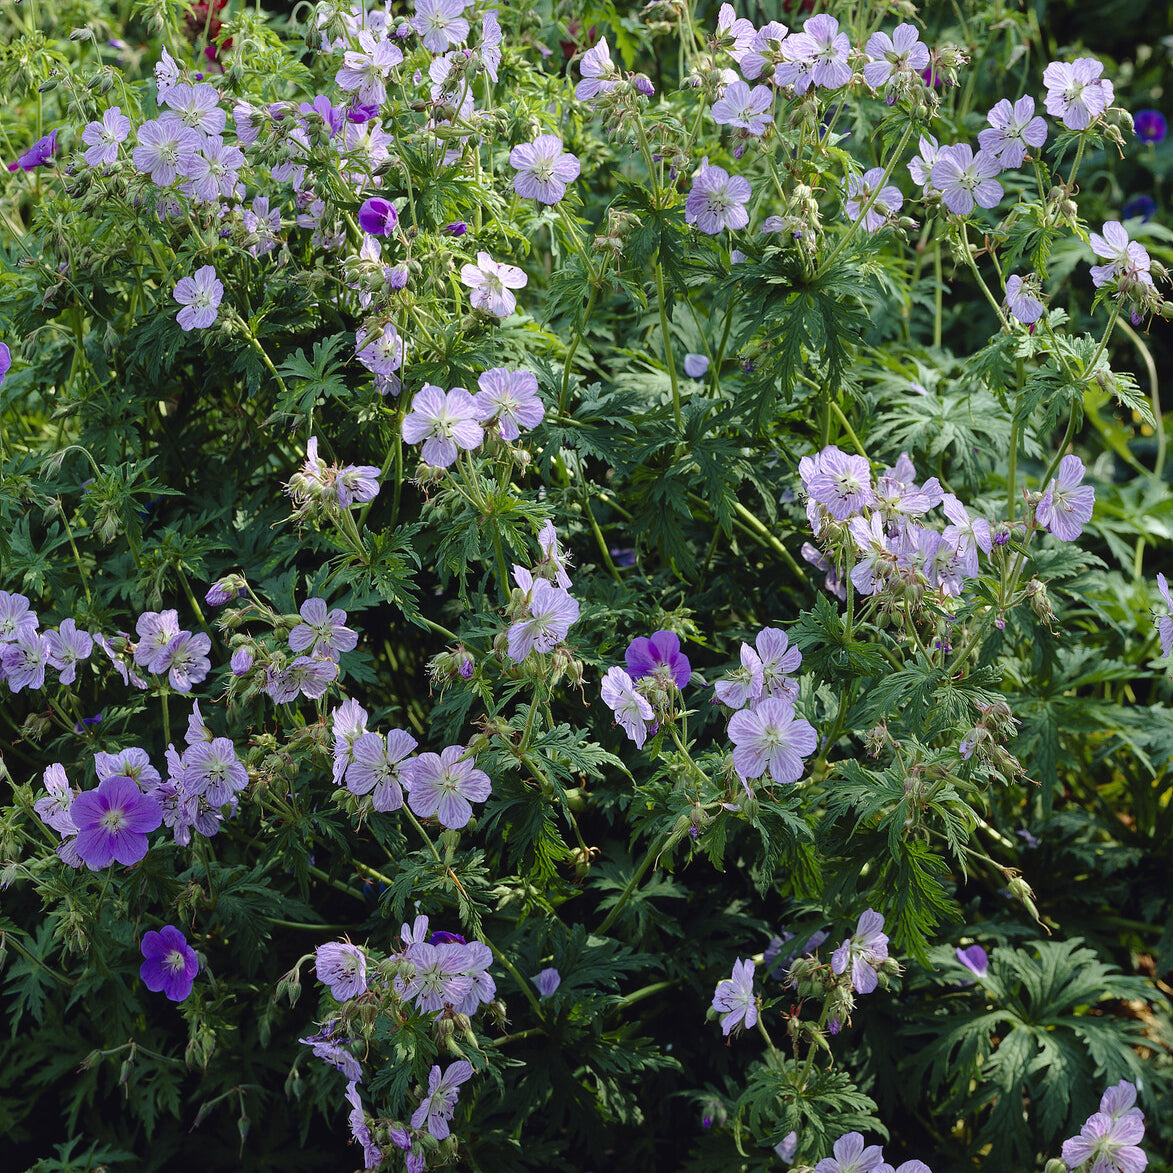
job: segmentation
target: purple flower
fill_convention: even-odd
[[[349,1039],[336,1039],[333,1034],[339,1020],[333,1019],[324,1025],[321,1034],[297,1039],[302,1043],[311,1046],[315,1055],[340,1072],[349,1081],[357,1083],[363,1079],[362,1067],[358,1060],[343,1044],[350,1041]]]
[[[865,994],[874,991],[878,983],[877,973],[880,963],[888,957],[888,938],[883,932],[884,916],[869,908],[859,916],[855,933],[844,941],[832,956],[832,971],[837,974],[843,974],[850,964],[852,988],[858,993]]]
[[[983,978],[988,974],[989,963],[987,953],[980,945],[974,944],[965,949],[958,947],[956,953],[958,963],[973,973],[979,978]]]
[[[541,135],[528,144],[521,144],[513,148],[510,154],[510,163],[518,172],[513,181],[514,190],[524,199],[534,199],[543,204],[553,205],[564,197],[568,185],[579,177],[581,166],[577,156],[562,151],[562,140],[554,135]]]
[[[1087,1166],[1088,1173],[1142,1173],[1148,1163],[1146,1154],[1137,1146],[1144,1136],[1144,1121],[1139,1114],[1127,1113],[1116,1118],[1098,1111],[1088,1118],[1078,1135],[1063,1142],[1062,1158],[1071,1170]]]
[[[539,395],[536,375],[527,370],[509,370],[501,366],[484,371],[478,378],[479,391],[473,396],[478,418],[484,426],[496,420],[498,434],[506,441],[517,441],[522,428],[532,429],[545,417],[544,405]]]
[[[12,365],[11,352],[8,346],[0,341],[0,385],[2,385]],[[6,595],[6,592],[0,592],[0,595]]]
[[[137,170],[149,174],[153,183],[160,187],[168,187],[187,174],[202,143],[202,136],[192,128],[174,119],[149,121],[140,126],[137,133],[138,143],[132,151],[132,160]]]
[[[685,215],[686,223],[694,224],[707,235],[718,235],[724,228],[739,229],[748,225],[748,212],[745,206],[752,193],[750,182],[741,176],[731,176],[721,167],[707,167],[695,177],[686,202]]]
[[[759,1018],[753,990],[754,961],[737,959],[734,964],[731,978],[721,980],[716,986],[712,1001],[712,1008],[722,1014],[721,1023],[724,1036],[729,1036],[737,1027],[752,1028]]]
[[[1170,589],[1164,573],[1157,572],[1157,586],[1165,604],[1165,613],[1156,613],[1155,618],[1163,657],[1168,657],[1173,649],[1173,600],[1170,596]]]
[[[113,106],[104,112],[101,122],[94,121],[87,124],[82,133],[82,140],[90,148],[83,153],[87,165],[94,167],[114,164],[118,154],[118,147],[128,136],[131,126],[130,118],[122,114],[119,106]]]
[[[375,732],[361,732],[349,747],[350,762],[345,769],[346,786],[351,793],[362,796],[374,790],[372,801],[375,811],[390,812],[401,808],[403,804],[403,784],[410,774],[411,765],[404,760],[417,748],[418,743],[411,734],[403,730],[396,729],[388,732],[385,737]]]
[[[506,318],[516,309],[516,298],[510,290],[524,288],[528,281],[526,274],[518,267],[494,261],[487,252],[479,251],[476,265],[466,263],[461,270],[461,282],[471,289],[470,302],[473,308],[495,317]]]
[[[484,772],[476,768],[465,747],[457,745],[445,748],[440,755],[425,752],[414,761],[411,767],[408,804],[412,812],[424,819],[435,815],[442,825],[451,829],[463,828],[472,817],[471,801],[484,802],[491,794],[491,781]]]
[[[1124,220],[1139,219],[1145,222],[1150,221],[1157,211],[1157,203],[1150,194],[1142,193],[1131,197],[1123,204],[1122,213]],[[0,374],[0,381],[2,381],[2,374]]]
[[[762,664],[763,682],[763,691],[766,697],[793,699],[797,696],[797,683],[788,675],[797,671],[802,661],[801,651],[796,647],[788,647],[788,635],[780,629],[764,628],[755,637],[755,647]]]
[[[347,612],[341,609],[327,610],[327,605],[323,599],[316,597],[305,600],[299,611],[302,623],[293,628],[288,637],[289,648],[296,653],[318,656],[337,662],[341,654],[353,650],[358,643],[358,634],[345,626]]]
[[[739,711],[730,720],[728,734],[735,747],[733,757],[734,765],[748,792],[748,780],[759,778],[768,771],[775,783],[784,784],[796,782],[803,774],[803,759],[815,750],[818,741],[816,732],[809,722],[795,717],[793,706],[789,701],[770,697],[761,701],[750,709]]]
[[[447,392],[436,386],[426,383],[413,399],[411,412],[403,419],[402,438],[411,445],[423,441],[422,458],[426,463],[445,468],[456,461],[460,449],[471,450],[477,448],[483,439],[483,430],[479,422],[475,401],[466,389],[458,387]]]
[[[763,689],[763,667],[760,657],[754,648],[742,642],[740,653],[740,667],[729,673],[727,678],[716,682],[714,686],[716,698],[723,704],[733,709],[740,709],[759,700]]]
[[[579,100],[587,100],[614,90],[620,81],[619,73],[611,60],[607,41],[604,37],[584,54],[579,65],[582,80],[578,84],[575,91],[575,97]]]
[[[1006,302],[1012,314],[1022,323],[1032,325],[1039,320],[1045,310],[1043,304],[1034,294],[1034,276],[1025,279],[1015,274],[1008,277],[1006,283]]]
[[[884,176],[883,168],[869,169],[862,177],[850,175],[847,182],[847,198],[844,204],[845,213],[853,221],[859,221],[864,206],[872,199],[873,193],[878,192],[864,218],[864,228],[870,232],[877,231],[892,219],[903,203],[903,196],[894,185],[879,186]]]
[[[454,237],[460,237],[465,235],[468,230],[467,222],[457,221],[444,226],[441,231]]]
[[[459,1095],[459,1085],[470,1079],[473,1069],[467,1060],[460,1060],[451,1064],[441,1077],[440,1066],[433,1066],[430,1071],[427,1095],[411,1117],[412,1129],[421,1130],[426,1125],[428,1132],[437,1140],[445,1140],[450,1134],[448,1122],[452,1118]],[[451,0],[459,5],[462,0]]]
[[[684,689],[691,677],[691,667],[688,659],[680,650],[680,639],[673,631],[659,630],[651,637],[637,637],[630,642],[625,653],[625,662],[634,681],[649,676],[664,684],[670,681],[679,689]]]
[[[238,677],[247,674],[253,665],[254,654],[251,648],[247,646],[239,646],[233,653],[230,660],[230,669],[233,675]]]
[[[183,933],[174,926],[166,925],[159,931],[149,931],[142,936],[141,949],[144,960],[140,968],[140,975],[148,990],[155,992],[163,991],[169,1000],[176,1002],[184,1001],[191,992],[199,968],[197,954],[187,943]]]
[[[207,265],[198,269],[194,275],[181,278],[173,292],[174,299],[184,307],[177,315],[177,321],[185,332],[195,328],[207,328],[216,320],[224,289],[216,274],[214,267]]]
[[[631,677],[621,668],[614,666],[607,671],[601,685],[602,700],[612,710],[616,720],[638,748],[642,748],[647,736],[648,728],[654,717],[653,709],[645,697],[635,691]]]
[[[30,610],[28,599],[23,595],[0,590],[0,646],[17,638],[22,634],[32,636],[37,632],[38,618],[36,613]]]
[[[388,376],[401,367],[405,349],[404,343],[393,323],[385,322],[378,334],[371,335],[366,326],[360,327],[356,334],[356,356],[366,368],[377,375]]]
[[[1048,113],[1060,119],[1069,129],[1083,130],[1104,111],[1115,97],[1112,83],[1102,79],[1103,64],[1093,58],[1079,58],[1070,64],[1053,62],[1044,69],[1043,80],[1048,89],[1045,104]]]
[[[154,798],[143,794],[130,778],[116,776],[102,780],[96,790],[83,792],[73,799],[70,814],[78,831],[77,853],[92,871],[104,868],[114,860],[125,865],[135,864],[145,856],[148,846],[146,833],[157,829],[162,824],[162,809]]]
[[[833,1145],[833,1156],[822,1159],[815,1167],[815,1173],[879,1173],[883,1159],[881,1146],[869,1146],[865,1148],[863,1136],[857,1132],[851,1132],[840,1137]]]
[[[59,630],[45,633],[48,663],[60,673],[59,679],[62,684],[72,684],[75,680],[78,661],[87,659],[93,650],[93,637],[87,632],[77,629],[75,621],[71,618],[66,618],[60,625]]]
[[[424,47],[435,53],[444,53],[449,46],[463,43],[468,36],[470,29],[469,22],[462,15],[467,0],[416,0],[415,15],[411,22],[412,26],[421,37]]]
[[[157,674],[167,673],[171,687],[176,691],[184,694],[189,693],[193,685],[204,681],[210,669],[210,661],[207,654],[211,646],[210,637],[205,633],[194,634],[189,631],[182,631],[169,641],[163,650],[152,663],[151,671]]]
[[[390,234],[396,226],[398,218],[397,212],[390,202],[379,197],[373,197],[363,201],[358,214],[358,223],[364,232],[377,236]]]
[[[707,373],[710,363],[708,357],[702,354],[690,353],[685,355],[683,366],[684,372],[689,378],[698,379],[703,378]]]
[[[1102,234],[1090,233],[1089,238],[1092,249],[1097,256],[1107,260],[1108,264],[1091,267],[1090,272],[1095,288],[1103,287],[1125,275],[1133,281],[1151,285],[1152,279],[1150,274],[1151,262],[1146,250],[1139,242],[1131,241],[1124,226],[1118,220],[1103,224]]]
[[[908,23],[900,23],[890,36],[883,32],[874,33],[866,43],[866,53],[871,60],[864,67],[863,73],[864,79],[874,90],[887,84],[898,73],[914,71],[919,74],[929,63],[929,52],[926,46],[920,42],[916,27]]]
[[[556,968],[548,967],[539,972],[532,979],[541,997],[551,997],[558,988],[562,980],[559,972]]]
[[[39,139],[13,163],[8,165],[8,170],[12,172],[18,169],[29,171],[45,164],[51,160],[56,150],[56,138],[57,132],[55,128],[50,134]]]
[[[549,652],[567,636],[569,628],[578,619],[580,611],[579,604],[566,590],[544,579],[538,579],[533,584],[527,607],[529,617],[519,620],[510,626],[508,633],[508,656],[517,663],[521,663],[531,651]]]
[[[747,130],[753,136],[761,136],[772,123],[773,92],[768,86],[758,85],[751,88],[746,82],[738,80],[727,86],[721,98],[715,102],[712,108],[712,115],[717,125],[729,125]]]
[[[1145,109],[1136,112],[1134,116],[1134,131],[1138,139],[1145,144],[1159,144],[1165,140],[1167,133],[1167,122],[1165,116],[1159,111],[1152,109]]]
[[[210,807],[218,808],[234,800],[235,794],[245,789],[249,782],[247,770],[237,757],[233,743],[230,739],[221,737],[206,741],[198,741],[190,745],[182,757],[184,788],[188,796],[203,796]]]
[[[938,189],[948,210],[958,215],[968,215],[975,207],[992,208],[999,203],[1003,195],[1003,187],[994,177],[1000,173],[1002,165],[993,154],[980,150],[975,157],[969,144],[956,144],[941,148],[931,170],[931,179],[934,187]]]
[[[347,941],[326,943],[317,947],[315,969],[319,982],[328,985],[335,1000],[340,1003],[363,994],[367,990],[366,969],[366,956],[361,949]]]
[[[1045,143],[1047,136],[1047,123],[1041,116],[1036,116],[1034,99],[1028,95],[1019,99],[1012,105],[1008,98],[1000,100],[988,113],[989,128],[980,131],[978,137],[979,147],[997,158],[1003,167],[1009,169],[1021,167],[1029,147],[1039,148]]]
[[[1037,523],[1046,528],[1061,541],[1073,541],[1081,534],[1083,526],[1092,518],[1095,496],[1094,487],[1080,485],[1086,471],[1082,461],[1076,455],[1068,454],[1061,460],[1056,477],[1049,485],[1036,507],[1035,515]]]
[[[49,644],[46,637],[38,633],[29,634],[22,631],[14,641],[0,646],[0,663],[3,669],[3,676],[12,692],[16,693],[27,687],[34,692],[44,687],[46,665],[49,659]]]

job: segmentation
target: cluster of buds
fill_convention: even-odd
[[[285,490],[292,500],[297,518],[335,516],[352,505],[372,500],[379,491],[378,478],[381,470],[372,466],[327,465],[318,457],[316,436],[308,440],[305,464],[290,478]]]

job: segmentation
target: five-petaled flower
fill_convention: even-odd
[[[478,251],[476,264],[466,263],[461,270],[461,282],[471,289],[470,302],[473,308],[495,317],[506,318],[516,309],[516,296],[510,291],[526,287],[528,276],[518,267],[494,261],[487,252]]]
[[[1061,541],[1073,541],[1081,534],[1083,526],[1092,518],[1095,496],[1094,487],[1080,485],[1086,470],[1078,455],[1068,454],[1061,461],[1055,479],[1048,485],[1035,510],[1036,521]]]
[[[457,745],[445,748],[440,755],[429,753],[421,754],[412,762],[408,782],[409,795],[408,804],[412,812],[421,817],[436,817],[443,826],[453,829],[464,827],[472,817],[471,801],[484,802],[491,794],[491,783],[488,775],[478,769],[465,747]]]
[[[473,1069],[467,1060],[457,1060],[441,1075],[440,1066],[433,1066],[430,1071],[427,1095],[411,1117],[411,1127],[419,1131],[426,1125],[428,1132],[437,1140],[445,1140],[450,1134],[448,1121],[452,1118],[459,1095],[459,1085],[470,1079]]]
[[[195,275],[182,277],[173,291],[174,300],[183,306],[177,316],[178,323],[185,332],[198,328],[205,328],[215,323],[224,290],[213,266],[205,265],[196,271]]]
[[[750,182],[741,176],[731,176],[721,167],[708,166],[696,176],[686,201],[685,212],[686,223],[694,224],[707,235],[718,235],[724,228],[739,229],[748,225],[748,212],[745,206],[752,193]]]
[[[424,462],[440,467],[447,467],[456,461],[460,449],[471,450],[479,447],[484,435],[473,396],[464,388],[457,387],[447,391],[430,384],[425,384],[413,399],[411,412],[402,421],[402,436],[408,444],[423,443],[421,455]]]
[[[187,998],[191,992],[199,966],[196,953],[188,944],[182,932],[174,926],[166,925],[161,930],[145,932],[141,944],[143,959],[139,974],[149,991],[163,992],[169,1000],[179,1002]]]
[[[734,965],[731,978],[721,980],[716,986],[711,1006],[721,1014],[722,1033],[727,1036],[739,1027],[751,1028],[757,1023],[758,1013],[753,988],[754,963],[752,959],[737,959]]]
[[[510,163],[517,171],[512,185],[519,196],[549,205],[559,202],[566,195],[567,186],[579,177],[581,165],[576,155],[563,151],[563,141],[555,135],[539,135],[533,142],[514,147],[510,154]]]
[[[163,811],[155,798],[142,793],[132,779],[122,776],[113,776],[101,781],[95,790],[86,791],[74,797],[69,812],[78,833],[76,845],[78,854],[91,870],[100,870],[115,861],[124,865],[133,865],[145,856],[148,847],[147,833],[156,830],[163,821]]]

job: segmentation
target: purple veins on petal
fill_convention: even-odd
[[[96,789],[78,794],[73,801],[69,812],[78,831],[77,853],[91,870],[100,870],[114,861],[124,865],[136,864],[148,852],[147,833],[155,830],[162,824],[162,810],[155,798],[142,793],[130,778],[114,776],[101,781]]]

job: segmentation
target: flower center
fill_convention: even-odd
[[[117,808],[111,808],[103,814],[99,822],[102,827],[108,832],[112,834],[117,834],[127,822],[124,810]]]
[[[181,952],[177,949],[172,949],[164,957],[162,963],[163,967],[173,974],[182,973],[186,966],[185,958]]]

